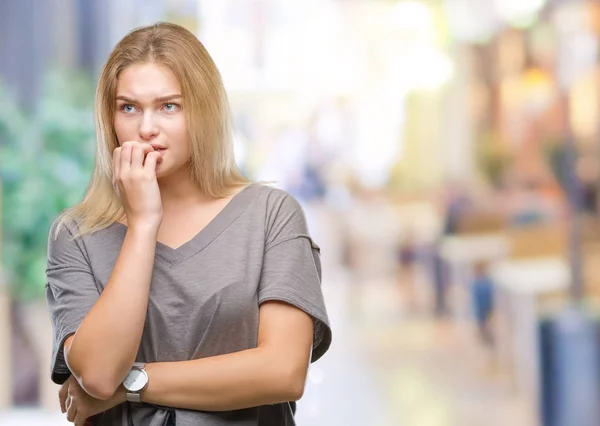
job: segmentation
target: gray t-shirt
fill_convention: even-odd
[[[238,193],[206,227],[188,242],[175,250],[157,241],[147,315],[141,343],[136,360],[140,362],[167,362],[188,360],[230,353],[257,347],[259,305],[268,300],[284,301],[308,313],[314,320],[314,339],[312,361],[318,360],[330,346],[331,334],[321,288],[321,267],[318,247],[309,236],[304,213],[296,200],[284,191],[259,184],[251,184]],[[51,376],[54,383],[63,384],[70,375],[63,353],[63,344],[67,337],[75,332],[106,286],[119,254],[127,228],[118,222],[94,234],[74,239],[75,222],[61,228],[58,237],[54,238],[55,223],[49,235],[46,296],[54,331],[54,340]],[[176,426],[273,425],[294,425],[292,403],[277,404],[226,412],[207,412],[125,403],[94,418],[95,425],[164,426],[175,417]]]

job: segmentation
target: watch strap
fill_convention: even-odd
[[[127,395],[127,401],[140,404],[142,403],[141,399],[141,395],[142,394],[138,393],[127,392],[126,397]]]

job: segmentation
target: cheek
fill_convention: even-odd
[[[178,136],[178,140],[184,137],[187,137],[187,129],[185,121],[185,120],[182,115],[175,120],[174,120],[172,124],[172,129],[174,133]]]
[[[114,130],[118,140],[121,144],[124,141],[131,140],[135,139],[136,132],[135,127],[133,120],[126,120],[117,117],[114,121]]]
[[[188,133],[187,128],[183,119],[179,120],[175,120],[170,123],[170,132],[169,138],[177,145],[177,149],[179,153],[183,156],[189,156],[190,150],[189,146]]]

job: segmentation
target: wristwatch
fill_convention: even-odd
[[[141,403],[141,393],[147,386],[149,381],[147,373],[145,369],[145,363],[141,363],[135,362],[130,371],[124,380],[123,385],[126,391],[127,400],[130,402]]]

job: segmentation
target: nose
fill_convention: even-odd
[[[152,113],[151,111],[146,111],[143,115],[139,130],[139,134],[141,139],[148,141],[152,140],[158,135],[159,131]]]

